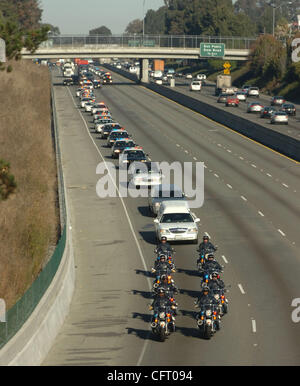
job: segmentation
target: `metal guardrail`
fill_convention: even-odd
[[[149,48],[153,47],[158,48],[176,48],[199,49],[201,43],[224,43],[227,50],[228,49],[249,49],[256,39],[255,37],[216,36],[192,35],[143,35],[135,34],[129,35],[65,35],[49,36],[47,41],[42,44],[39,48],[62,47],[67,46],[71,48],[90,46],[91,45],[97,47],[109,46],[122,47],[137,47],[141,48],[145,47]]]
[[[64,183],[62,170],[61,157],[59,146],[57,128],[57,122],[55,106],[55,101],[53,97],[53,88],[51,88],[52,120],[52,136],[53,134],[56,153],[58,180],[58,185],[60,208],[60,222],[61,226],[60,239],[51,258],[43,268],[41,272],[30,287],[18,301],[6,313],[6,322],[0,322],[0,349],[14,336],[23,325],[32,313],[45,293],[52,281],[56,273],[65,250],[66,240],[66,210],[64,190]]]

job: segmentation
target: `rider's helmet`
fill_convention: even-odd
[[[167,237],[163,236],[161,238],[161,242],[163,243],[167,242]]]
[[[205,235],[203,237],[203,242],[208,242],[209,240],[209,236]]]
[[[207,259],[212,260],[214,259],[214,256],[211,252],[209,255],[208,253]]]

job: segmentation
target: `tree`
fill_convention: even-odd
[[[21,49],[26,48],[32,53],[36,50],[41,43],[47,39],[49,29],[48,26],[40,26],[39,23],[42,11],[39,9],[37,0],[0,0],[0,37],[6,42],[6,56],[8,60],[14,59],[18,61],[21,57]],[[11,65],[6,65],[0,62],[0,70],[12,71]],[[31,7],[30,9],[26,9],[27,5]]]
[[[143,32],[143,21],[139,19],[136,19],[134,20],[128,24],[125,30],[125,33],[128,34],[139,34]]]
[[[17,22],[23,30],[35,29],[39,28],[39,24],[41,19],[42,14],[42,10],[39,6],[39,0],[0,0],[0,10],[4,18],[11,21]]]
[[[51,25],[53,24],[47,23],[43,23],[45,24],[41,24],[41,27],[48,27],[49,31],[49,34],[50,32],[52,36],[53,36],[57,35],[56,36],[61,34],[60,31],[59,27],[55,26]]]
[[[145,17],[145,33],[148,34],[163,34],[165,33],[166,25],[165,26],[166,18],[166,14],[167,8],[163,6],[156,11],[152,10],[153,9],[149,10],[148,11]]]
[[[0,159],[0,201],[8,198],[10,194],[12,194],[15,190],[17,186],[14,177],[10,172],[10,164],[2,159]]]
[[[101,26],[101,27],[96,28],[89,31],[89,35],[112,35],[112,33],[110,29],[105,26]]]
[[[279,80],[284,76],[287,62],[287,53],[286,49],[283,44],[271,35],[263,35],[258,38],[256,42],[252,52],[250,56],[250,67],[254,75],[254,76],[262,78],[266,81],[275,79]]]

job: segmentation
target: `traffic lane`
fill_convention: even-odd
[[[139,291],[144,291],[148,286],[146,279],[135,274],[136,269],[145,270],[132,235],[119,198],[100,199],[96,193],[96,186],[99,176],[96,175],[96,166],[100,162],[99,155],[89,139],[77,112],[68,94],[67,88],[55,86],[55,90],[63,168],[69,206],[74,246],[76,277],[76,286],[69,314],[43,365],[113,365],[126,356],[128,365],[136,365],[141,352],[140,340],[136,336],[127,334],[129,328],[141,329],[144,323],[132,315],[133,310],[141,311],[144,307],[144,301],[132,294],[132,283],[135,283],[134,288]]]
[[[156,352],[155,358],[161,358],[163,357],[170,358],[163,361],[163,364],[175,364],[184,361],[181,357],[175,358],[167,355],[168,351],[176,352],[176,347],[186,344],[186,337],[194,338],[198,338],[197,328],[195,325],[193,305],[192,299],[199,293],[199,279],[195,271],[195,247],[189,245],[181,246],[175,246],[177,252],[176,257],[176,262],[179,270],[183,272],[183,280],[180,280],[180,275],[176,273],[175,278],[176,284],[182,289],[183,294],[175,297],[178,299],[182,313],[177,319],[178,325],[178,331],[182,334],[174,340],[169,341],[172,346],[167,348],[165,352],[158,355],[156,344],[154,341],[154,349]],[[147,209],[147,202],[140,203],[136,200],[125,200],[136,223],[142,222],[136,227],[141,229],[141,233],[145,239],[150,245],[148,249],[149,255],[149,261],[153,262],[153,249],[155,241],[154,235],[152,217],[149,222],[144,223],[144,218],[138,213],[136,208],[142,209]],[[188,248],[193,256],[191,263],[188,267],[184,266]],[[199,357],[189,358],[184,363],[189,364],[199,364]],[[145,303],[145,309],[149,303],[148,294],[142,293],[141,296],[146,298]],[[149,323],[149,318],[145,315],[137,315],[144,319]],[[227,341],[223,343],[228,346],[229,342],[227,333],[224,337]],[[250,327],[247,332],[247,327],[244,332],[249,335],[249,339],[251,338]],[[149,362],[145,359],[144,363],[150,363],[157,364],[162,362]],[[134,332],[140,336],[144,333],[140,331]],[[220,357],[220,363],[223,363],[224,358]],[[184,257],[183,263],[181,260],[178,256]],[[186,316],[189,316],[189,323],[188,325]],[[110,152],[108,149],[107,155],[109,159]],[[250,326],[250,316],[247,324]],[[105,149],[101,150],[106,154]],[[237,359],[232,358],[232,362]],[[247,325],[246,319],[244,325]],[[238,323],[239,319],[234,322]],[[192,287],[193,281],[195,285]],[[104,100],[107,101],[107,96]],[[241,303],[241,310],[243,305]]]
[[[115,101],[117,97],[115,95],[113,99]],[[156,146],[154,147],[157,147],[157,143]],[[128,99],[129,98],[125,99],[128,100]],[[264,285],[266,284],[265,282]],[[129,125],[129,123],[127,124]],[[123,92],[122,91],[122,93],[123,93]],[[128,106],[127,105],[127,107],[128,107]],[[129,109],[129,111],[130,111],[130,110]],[[128,126],[128,127],[129,127],[130,126]],[[271,337],[271,339],[272,339],[272,338]]]
[[[273,130],[292,137],[298,139],[300,138],[300,130],[299,117],[293,117],[289,116],[289,125],[272,125],[269,119],[260,118],[260,115],[255,113],[247,113],[247,107],[249,103],[256,101],[263,103],[263,99],[261,98],[257,99],[257,98],[248,97],[247,102],[240,102],[239,107],[237,108],[230,107],[226,107],[224,103],[218,103],[217,98],[214,94],[214,88],[205,86],[203,86],[201,92],[191,92],[186,84],[183,83],[174,87],[175,91],[181,92],[183,94],[189,96],[207,103],[214,104],[218,108],[225,111],[230,111],[231,113],[262,125]],[[267,106],[271,105],[269,101],[265,100]]]
[[[227,155],[228,152],[212,143],[208,144],[206,136],[205,139],[206,145],[211,145],[203,148],[203,141],[199,136],[199,121],[189,124],[189,116],[184,112],[185,125],[179,123],[183,117],[182,113],[177,114],[173,109],[171,112],[165,109],[156,124],[152,129],[157,131],[157,136],[165,135],[157,130],[163,123],[165,133],[171,125],[172,127],[170,133],[166,134],[165,139],[168,141],[176,132],[176,146],[180,144],[177,150],[185,152],[191,155],[195,155],[199,160],[204,159],[198,156],[199,150],[201,148],[201,155],[206,155],[205,158],[211,160],[207,164],[217,177],[239,193],[240,201],[242,195],[257,205],[257,194],[260,195],[260,204],[257,208],[257,212],[260,211],[275,227],[276,231],[280,230],[287,234],[291,243],[297,243],[297,225],[299,222],[299,202],[297,193],[294,192],[295,189],[288,189],[282,185],[279,190],[276,182],[259,171],[254,167],[247,164],[237,163],[235,159]],[[153,107],[150,111],[155,111],[153,118],[151,113],[148,113],[148,121],[155,120],[158,115],[159,111],[157,107]],[[135,98],[128,93],[127,96],[133,100],[136,104],[140,103],[139,98]],[[274,211],[273,203],[270,199],[270,195],[274,197],[276,201],[276,211]],[[151,99],[151,93],[144,107],[150,107]],[[179,128],[185,128],[187,122],[189,125],[189,133]],[[211,121],[205,121],[206,125],[211,125]],[[140,119],[137,113],[135,119]],[[299,180],[294,183],[299,186]],[[210,134],[214,136],[214,130]],[[173,121],[177,124],[169,123]],[[288,160],[284,159],[284,163]]]

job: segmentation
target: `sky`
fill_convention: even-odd
[[[42,22],[51,24],[55,26],[59,27],[61,34],[88,34],[90,30],[104,25],[110,29],[113,34],[122,34],[129,22],[135,19],[143,19],[143,4],[145,1],[145,14],[149,8],[156,10],[164,4],[164,0],[40,0],[40,8],[43,9]]]

